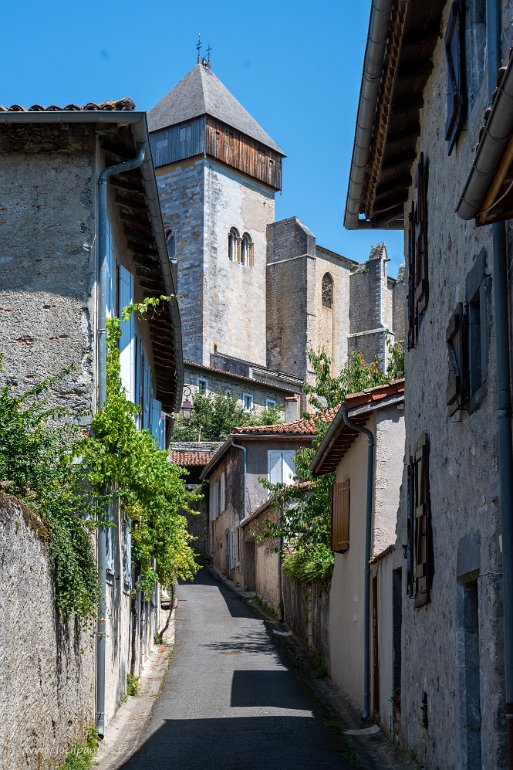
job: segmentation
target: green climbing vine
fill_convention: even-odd
[[[166,586],[181,578],[192,578],[198,569],[191,543],[192,537],[188,532],[184,512],[194,512],[192,507],[201,495],[186,489],[183,470],[169,462],[167,451],[159,449],[149,430],[138,430],[134,422],[140,408],[128,400],[121,383],[118,345],[121,334],[120,318],[112,318],[107,320],[107,390],[105,403],[93,417],[92,436],[83,441],[82,456],[87,472],[87,480],[100,496],[111,489],[111,497],[132,520],[132,560],[137,569],[138,579],[135,589],[141,589],[148,598],[156,581]],[[127,320],[134,311],[143,319],[148,312],[157,313],[159,303],[169,298],[149,298],[122,310],[122,320]]]
[[[107,321],[107,397],[104,405],[93,417],[91,435],[84,436],[76,421],[77,415],[66,409],[52,405],[48,395],[55,384],[69,373],[70,369],[45,380],[21,394],[12,394],[8,387],[0,388],[0,492],[11,494],[23,503],[40,535],[47,543],[53,571],[57,607],[63,616],[74,615],[82,620],[95,618],[99,596],[97,567],[93,552],[91,532],[102,523],[105,504],[115,501],[132,520],[132,559],[137,568],[138,580],[136,587],[149,596],[157,579],[164,585],[195,575],[197,568],[183,512],[190,512],[199,495],[186,490],[181,469],[168,462],[167,452],[159,449],[149,430],[138,431],[134,422],[140,408],[128,400],[121,384],[118,344],[121,332],[120,319],[112,318]],[[122,319],[127,321],[131,313],[138,312],[141,319],[158,312],[158,305],[169,297],[150,298],[123,310]]]
[[[7,386],[0,389],[0,490],[14,496],[24,504],[27,513],[41,536],[47,543],[53,572],[57,607],[64,616],[74,614],[81,618],[93,617],[96,611],[98,595],[97,569],[92,548],[91,531],[96,525],[96,507],[83,481],[83,469],[77,459],[76,447],[82,442],[80,430],[67,410],[49,404],[47,394],[58,380],[66,376],[67,370],[56,377],[48,378],[21,394],[13,395]]]

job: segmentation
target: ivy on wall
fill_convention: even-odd
[[[47,541],[54,578],[57,608],[65,616],[74,615],[83,620],[95,618],[98,606],[99,585],[91,531],[103,523],[105,505],[113,500],[120,502],[122,510],[132,518],[132,560],[139,576],[135,590],[142,590],[148,599],[156,580],[165,585],[173,584],[177,579],[194,577],[197,567],[184,512],[194,513],[192,506],[201,496],[186,489],[182,469],[168,462],[167,451],[159,449],[149,430],[138,431],[134,420],[140,408],[128,400],[121,384],[119,357],[120,319],[112,318],[107,321],[107,395],[105,403],[93,417],[91,435],[84,436],[75,421],[76,415],[67,410],[50,404],[47,395],[57,381],[69,373],[69,368],[57,376],[47,379],[20,395],[13,395],[7,386],[0,389],[0,491],[13,495],[26,506],[42,538]],[[122,316],[125,321],[132,312],[138,312],[142,320],[148,312],[158,312],[157,305],[168,297],[150,299],[124,309]]]

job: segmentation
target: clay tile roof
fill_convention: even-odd
[[[212,452],[190,451],[171,451],[169,456],[171,462],[177,465],[185,467],[197,466],[204,467],[209,462],[212,457]]]
[[[53,105],[46,107],[36,104],[33,105],[28,109],[16,104],[7,107],[0,105],[0,112],[26,112],[43,111],[47,112],[60,111],[131,111],[135,109],[135,103],[129,96],[118,100],[110,100],[99,104],[90,102],[82,107],[74,104],[69,104],[64,107]]]
[[[255,435],[286,435],[316,435],[317,431],[315,421],[320,417],[327,422],[331,422],[334,418],[339,408],[338,406],[330,409],[326,409],[320,416],[320,414],[287,423],[281,423],[270,425],[244,426],[234,428],[232,434]]]
[[[405,389],[405,382],[404,378],[388,384],[379,386],[362,392],[348,395],[345,400],[349,409],[351,409],[368,404],[372,404],[395,395],[403,394]],[[332,419],[333,419],[338,409],[336,409]]]

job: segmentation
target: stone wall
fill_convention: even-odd
[[[81,630],[77,622],[63,623],[56,614],[54,591],[46,545],[40,536],[36,522],[28,512],[12,498],[2,495],[0,499],[0,583],[2,587],[0,602],[0,726],[0,767],[10,770],[54,770],[64,758],[70,746],[84,737],[88,725],[94,721],[94,634],[91,629]]]
[[[329,625],[330,607],[330,583],[316,582],[308,584],[302,583],[284,574],[283,579],[283,596],[285,621],[293,631],[308,647],[323,664],[329,672],[330,669]]]
[[[483,320],[490,330],[486,387],[478,410],[448,416],[445,397],[448,376],[447,327],[458,302],[465,302],[465,280],[483,247],[487,254],[487,273],[493,277],[491,227],[476,228],[473,221],[463,222],[454,212],[472,164],[487,97],[485,77],[480,94],[469,114],[467,125],[449,158],[444,137],[448,74],[442,33],[434,53],[434,68],[424,91],[424,106],[420,113],[421,133],[417,146],[417,160],[422,151],[429,165],[428,194],[429,303],[421,324],[416,347],[406,353],[407,390],[405,404],[407,459],[413,452],[423,433],[428,432],[430,446],[429,467],[434,573],[430,604],[417,609],[403,588],[401,721],[404,741],[426,768],[443,768],[502,770],[506,767],[503,681],[500,517],[498,507],[498,462],[497,449],[495,332],[492,311]],[[475,591],[477,620],[474,642],[477,646],[477,673],[470,687],[461,644],[468,626],[463,609],[465,592]],[[400,547],[407,542],[406,519],[407,492],[406,475],[403,480],[402,502],[397,534],[396,564],[401,567]],[[469,721],[469,707],[480,699],[477,718]],[[422,699],[427,703],[427,726],[422,720]],[[447,2],[442,27],[445,31],[451,4]],[[503,49],[506,53],[511,43],[511,29]],[[413,189],[404,209],[410,211]],[[477,743],[481,756],[472,753]],[[415,179],[416,162],[411,173]]]
[[[268,224],[274,220],[274,190],[210,159],[205,164],[205,197],[204,201],[205,235],[205,305],[208,309],[203,329],[204,339],[204,364],[209,365],[209,354],[218,352],[266,366],[266,334],[265,325],[266,303],[266,229]],[[250,267],[230,260],[228,256],[228,234],[234,226],[241,236],[248,232],[254,247],[254,266]]]
[[[19,391],[73,364],[73,370],[52,388],[55,400],[77,411],[91,413],[93,395],[94,309],[92,297],[95,272],[94,227],[95,168],[88,133],[71,126],[64,138],[57,133],[58,129],[48,127],[40,133],[35,130],[17,146],[4,127],[0,144],[0,173],[2,178],[0,240],[0,313],[1,323],[0,350],[3,354],[3,369],[0,380]]]
[[[204,303],[203,287],[204,275],[203,253],[204,247],[204,161],[200,159],[192,159],[156,170],[160,201],[165,230],[171,228],[175,236],[175,257],[177,261],[177,287],[182,327],[182,341],[184,358],[203,364],[203,325]]]

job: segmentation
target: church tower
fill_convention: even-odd
[[[266,367],[266,227],[274,221],[274,195],[280,189],[283,152],[218,79],[205,60],[195,66],[148,114],[151,146],[157,177],[170,258],[176,263],[183,332],[184,359],[206,367],[226,356]]]

